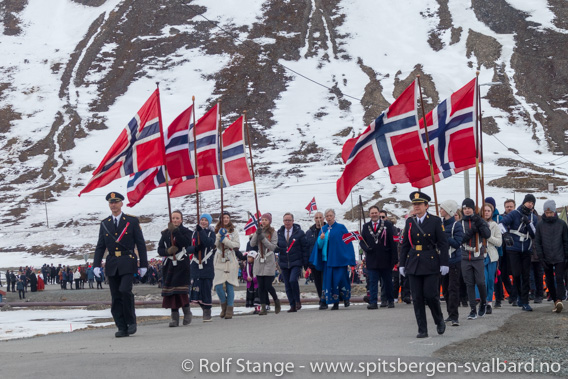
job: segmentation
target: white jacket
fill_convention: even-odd
[[[238,278],[239,264],[236,256],[234,250],[240,248],[239,235],[236,229],[231,233],[226,235],[222,243],[220,240],[220,233],[216,233],[216,240],[215,244],[218,252],[215,254],[214,263],[215,276],[213,280],[213,286],[227,282],[237,287],[239,286]],[[224,252],[225,260],[223,263],[223,253]]]
[[[499,255],[496,247],[500,247],[502,244],[502,235],[499,226],[495,221],[491,220],[489,223],[489,227],[491,231],[491,237],[487,239],[487,252],[489,256],[491,262],[495,262],[499,260]]]

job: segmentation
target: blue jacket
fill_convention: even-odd
[[[501,223],[511,235],[513,240],[513,246],[507,246],[507,251],[526,252],[530,254],[531,253],[532,241],[535,237],[536,225],[538,220],[536,215],[522,205],[515,210],[503,216]],[[526,216],[531,222],[527,225],[522,222],[523,216]],[[523,238],[518,235],[519,234],[523,235]]]
[[[281,269],[288,269],[294,267],[306,267],[308,264],[309,254],[306,237],[299,224],[293,224],[292,231],[288,243],[286,240],[285,227],[283,226],[277,231],[278,239],[279,265]],[[288,252],[287,251],[293,240],[296,240]]]
[[[450,253],[449,263],[450,265],[455,264],[461,262],[462,257],[461,246],[464,233],[463,228],[460,222],[455,221],[455,217],[451,217],[448,219],[443,221],[444,228],[450,247],[450,251],[455,250]]]
[[[91,267],[90,266],[87,270],[87,278],[90,282],[90,280],[94,280],[95,278],[94,269]]]

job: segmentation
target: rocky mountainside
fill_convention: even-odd
[[[3,53],[0,59],[0,223],[7,226],[43,225],[43,202],[55,204],[59,226],[77,226],[100,218],[100,203],[91,207],[94,198],[75,198],[114,139],[159,81],[166,120],[171,121],[189,102],[191,95],[198,95],[201,112],[219,100],[226,125],[245,110],[252,127],[253,144],[259,157],[257,175],[266,185],[267,202],[272,191],[290,181],[336,180],[342,170],[338,156],[344,139],[358,133],[395,99],[417,74],[421,75],[428,110],[481,71],[480,82],[500,82],[483,88],[484,128],[487,142],[487,164],[492,186],[507,191],[514,188],[544,190],[550,180],[558,186],[566,185],[564,168],[547,163],[568,151],[565,122],[568,105],[568,51],[562,47],[568,45],[568,3],[563,0],[508,1],[504,0],[441,0],[386,2],[359,2],[355,0],[222,1],[218,2],[171,0],[5,0],[0,3],[0,43]],[[380,198],[377,190],[402,199],[406,187],[383,183],[380,188],[365,189],[367,197]],[[82,208],[82,216],[59,217],[69,205]],[[333,201],[333,184],[329,184],[328,203]],[[142,212],[151,216],[152,211],[145,207]]]

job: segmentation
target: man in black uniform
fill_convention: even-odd
[[[403,276],[408,275],[413,300],[413,304],[418,327],[418,333],[417,338],[428,338],[428,333],[425,308],[425,302],[429,307],[437,327],[438,334],[443,334],[445,330],[445,324],[442,313],[439,298],[439,274],[446,275],[449,270],[448,242],[440,218],[431,216],[427,212],[428,204],[430,197],[422,192],[416,191],[410,195],[415,215],[407,219],[404,232],[399,271]]]
[[[100,277],[102,259],[106,249],[108,252],[105,267],[105,273],[108,278],[112,299],[111,312],[118,330],[115,334],[116,337],[125,337],[135,333],[137,329],[134,302],[134,297],[132,290],[134,275],[138,270],[138,260],[134,250],[136,246],[140,260],[140,274],[142,278],[146,274],[148,265],[146,245],[138,219],[133,216],[124,214],[121,210],[124,198],[120,193],[112,192],[106,196],[112,215],[102,220],[100,228],[99,237],[94,256],[94,271],[96,276]]]

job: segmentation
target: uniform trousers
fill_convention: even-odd
[[[439,299],[439,274],[434,274],[430,275],[408,275],[413,301],[413,305],[419,333],[428,333],[425,305],[428,305],[435,323],[437,325],[444,322]]]
[[[112,302],[111,305],[111,313],[116,325],[119,330],[126,330],[129,325],[136,324],[136,320],[134,300],[134,296],[132,292],[134,276],[132,273],[122,275],[108,276]]]

